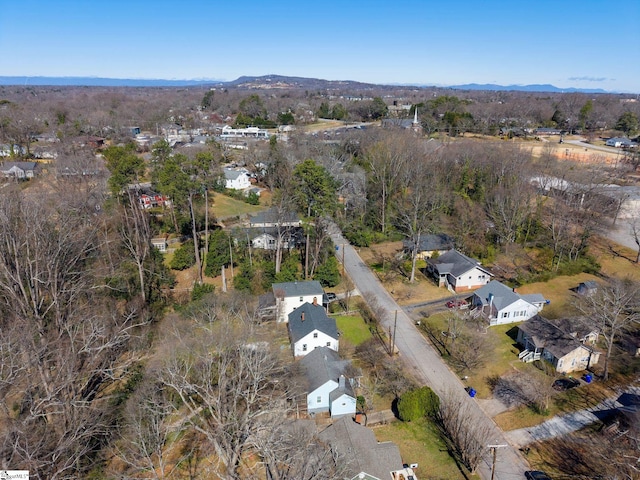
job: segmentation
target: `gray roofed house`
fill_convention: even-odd
[[[356,397],[351,384],[345,376],[347,369],[351,362],[340,358],[337,352],[327,347],[322,346],[314,349],[307,355],[301,359],[300,363],[304,370],[308,382],[307,395],[307,409],[309,414],[315,414],[329,411],[332,417],[355,414],[356,408]]]
[[[431,274],[437,281],[440,287],[445,286],[449,287],[457,291],[467,290],[480,287],[488,283],[493,275],[489,270],[481,266],[480,262],[453,249],[433,259],[427,259],[427,272]]]
[[[270,227],[248,228],[233,232],[231,233],[236,239],[236,241],[249,239],[253,248],[276,251],[278,238],[280,236],[280,247],[284,250],[289,250],[293,248],[297,248],[304,245],[304,236],[302,227],[295,227],[283,226],[278,231],[278,227]]]
[[[237,170],[228,168],[224,168],[223,171],[225,183],[225,187],[229,189],[240,190],[246,189],[251,187],[250,178],[248,173],[245,169]]]
[[[282,227],[298,227],[303,226],[299,216],[296,212],[287,212],[279,213],[274,208],[258,213],[249,219],[251,227],[275,227],[279,225]]]
[[[605,141],[606,146],[610,146],[618,148],[633,148],[638,146],[638,143],[632,141],[628,138],[624,137],[612,137]]]
[[[337,351],[339,346],[339,336],[335,319],[327,316],[325,308],[317,303],[304,303],[288,315],[289,331],[290,341],[293,348],[294,354],[297,357],[306,355],[315,348],[325,346]]]
[[[527,362],[536,360],[541,358],[551,363],[559,373],[568,373],[586,369],[598,362],[600,354],[598,350],[588,345],[594,337],[590,334],[582,337],[584,344],[578,336],[566,331],[561,328],[562,322],[553,322],[543,317],[537,315],[518,326],[517,342],[525,348],[519,355],[520,360]]]
[[[342,417],[324,430],[319,435],[320,439],[329,443],[336,452],[344,456],[348,464],[348,477],[354,480],[359,479],[388,480],[392,479],[392,472],[402,471],[404,467],[398,446],[391,442],[378,442],[373,431],[368,428],[358,424],[348,417]]]
[[[289,314],[305,302],[311,303],[315,302],[325,304],[324,291],[321,285],[318,281],[297,281],[291,282],[276,283],[272,284],[272,291],[276,300],[276,317],[278,322],[287,322]]]
[[[547,301],[541,294],[535,294],[521,295],[514,290],[495,280],[492,281],[475,291],[470,300],[472,311],[488,319],[490,326],[517,322],[527,320],[540,312]]]
[[[435,252],[442,254],[454,247],[454,239],[443,233],[438,234],[431,234],[421,235],[417,248],[417,258],[420,259],[428,258],[432,257]],[[414,247],[414,242],[406,238],[403,242],[403,249],[406,254],[411,254]]]
[[[6,178],[26,179],[33,178],[36,174],[39,166],[38,162],[6,161],[0,165],[0,171]]]

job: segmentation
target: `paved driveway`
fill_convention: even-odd
[[[395,344],[398,349],[401,358],[416,377],[435,391],[439,396],[452,395],[461,400],[468,408],[470,417],[468,421],[485,425],[491,432],[486,441],[486,445],[508,445],[504,448],[498,449],[495,478],[499,480],[520,480],[524,478],[524,472],[528,467],[517,449],[509,445],[504,434],[489,417],[485,415],[476,402],[468,396],[461,381],[447,366],[435,350],[416,329],[412,320],[390,295],[362,260],[355,249],[344,239],[336,226],[332,225],[329,230],[332,240],[337,247],[336,256],[341,262],[344,257],[345,269],[360,292],[367,298],[376,298],[380,306],[384,308],[386,315],[380,322],[385,331],[393,327],[395,315],[397,314],[397,324]],[[491,478],[491,457],[487,447],[487,453],[479,470],[481,477],[485,479]]]

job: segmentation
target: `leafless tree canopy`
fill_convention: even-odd
[[[80,472],[90,468],[92,459],[108,436],[112,426],[111,412],[103,392],[113,382],[116,366],[126,367],[119,357],[144,320],[140,310],[134,303],[112,309],[101,287],[101,242],[98,233],[99,215],[84,209],[69,208],[61,196],[57,202],[47,201],[46,195],[30,196],[6,188],[0,196],[0,325],[0,350],[3,358],[0,381],[1,414],[0,443],[2,468],[25,468],[38,478],[76,478]]]

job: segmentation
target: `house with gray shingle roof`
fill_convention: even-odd
[[[287,322],[289,314],[297,308],[305,303],[309,303],[328,304],[324,299],[324,291],[321,285],[318,281],[296,281],[290,282],[276,283],[272,284],[272,290],[275,300],[276,318],[278,322]]]
[[[609,146],[619,148],[634,148],[638,146],[638,143],[632,141],[628,138],[624,137],[612,137],[605,141],[606,146]]]
[[[0,166],[0,173],[8,178],[25,179],[33,178],[37,173],[39,164],[35,162],[11,161],[5,161]]]
[[[470,298],[471,310],[489,320],[490,326],[505,324],[527,320],[540,312],[547,301],[541,294],[534,294],[522,295],[498,281],[494,280],[476,291]]]
[[[316,303],[305,303],[288,315],[288,325],[290,341],[292,346],[295,357],[305,356],[316,348],[325,346],[337,352],[339,347],[339,337],[335,319],[328,316],[324,307]]]
[[[530,362],[541,358],[552,364],[558,373],[567,373],[584,370],[599,362],[600,352],[590,345],[598,335],[593,332],[585,335],[574,332],[565,331],[566,326],[561,322],[553,322],[543,317],[537,315],[518,326],[517,342],[525,348],[518,357],[523,361]],[[571,330],[576,330],[572,325]]]
[[[334,417],[345,415],[354,415],[356,411],[356,397],[350,381],[345,376],[347,368],[351,362],[347,360],[342,360],[337,352],[325,346],[314,349],[299,361],[304,371],[308,382],[307,395],[307,410],[309,414],[328,412]]]
[[[225,188],[236,190],[243,190],[251,187],[250,177],[248,172],[244,169],[237,170],[229,168],[224,168],[223,171],[225,183]]]
[[[419,241],[418,241],[416,258],[421,259],[430,258],[437,252],[440,256],[454,247],[454,238],[442,233],[440,234],[429,234],[421,235]],[[408,255],[412,253],[414,249],[415,241],[406,238],[403,242],[403,251]]]
[[[446,286],[451,288],[456,291],[461,291],[468,290],[480,287],[488,283],[493,275],[489,270],[481,266],[480,262],[453,249],[433,259],[427,259],[427,271],[438,283],[440,287]]]
[[[333,450],[341,453],[348,461],[348,475],[345,477],[354,480],[374,480],[407,479],[409,474],[417,478],[413,472],[404,467],[398,446],[391,442],[378,442],[372,430],[356,423],[349,417],[342,417],[324,430],[319,435],[320,439],[330,444]],[[404,472],[404,476],[392,474],[397,472]]]
[[[278,227],[276,226],[285,227],[302,227],[302,222],[298,214],[292,211],[278,213],[277,209],[272,208],[258,213],[255,215],[250,217],[249,221],[251,227]]]

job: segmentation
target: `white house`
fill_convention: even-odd
[[[288,315],[288,322],[289,336],[293,351],[295,357],[305,356],[316,348],[322,347],[326,347],[337,352],[339,347],[338,333],[335,319],[327,316],[325,308],[317,303],[305,303]]]
[[[253,248],[276,251],[277,245],[278,232],[273,229],[263,229],[263,233],[251,237],[251,244]],[[292,229],[286,228],[280,233],[281,241],[280,247],[284,250],[288,250],[294,248],[302,243],[302,236],[299,230],[302,229]]]
[[[299,282],[290,282],[276,283],[272,284],[272,291],[275,298],[276,318],[278,322],[286,322],[290,313],[305,303],[324,303],[324,290],[318,281],[303,281]]]
[[[638,146],[638,144],[625,137],[611,137],[604,143],[608,146],[619,148],[633,148]]]
[[[309,414],[329,412],[333,418],[345,415],[354,415],[356,411],[356,398],[351,383],[345,376],[346,369],[350,365],[350,361],[340,359],[338,353],[328,347],[320,347],[315,349],[299,361],[308,380],[307,397],[307,410]]]
[[[431,258],[427,259],[427,272],[431,274],[435,279],[440,287],[445,286],[454,290],[457,292],[477,288],[487,284],[493,275],[489,270],[481,266],[480,262],[464,255],[453,248],[435,259]]]
[[[514,290],[497,281],[494,280],[476,291],[472,296],[470,301],[471,307],[474,311],[488,319],[490,326],[505,324],[524,321],[531,318],[540,312],[547,301],[541,294],[520,295]]]
[[[8,178],[27,179],[33,178],[37,174],[38,164],[35,162],[16,162],[9,161],[3,162],[0,166],[0,173]]]
[[[236,190],[243,190],[251,187],[250,177],[248,172],[244,169],[240,170],[236,170],[229,168],[224,168],[223,170],[225,181],[225,188]]]
[[[270,135],[267,130],[256,127],[251,127],[235,129],[229,125],[225,125],[222,129],[220,136],[223,140],[239,138],[248,138],[269,139]]]

